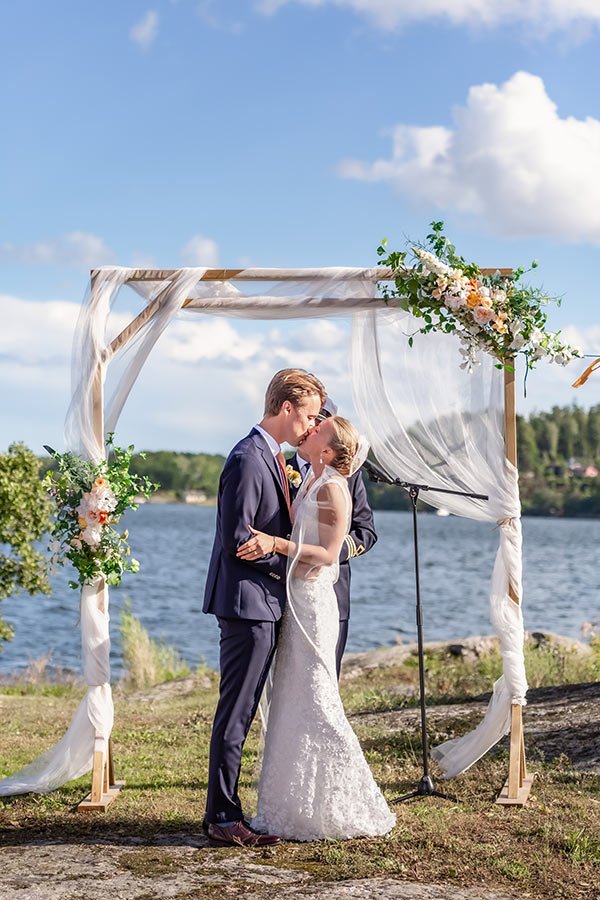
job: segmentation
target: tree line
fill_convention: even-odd
[[[600,477],[585,474],[586,470],[600,469],[600,403],[587,411],[577,406],[555,407],[550,411],[533,414],[529,417],[517,416],[517,438],[521,499],[524,514],[538,515],[600,515]],[[134,457],[132,466],[137,473],[147,475],[177,499],[182,499],[186,490],[202,491],[210,498],[217,495],[219,478],[225,459],[222,455],[183,453],[158,451],[146,453],[145,459]],[[407,493],[395,487],[365,481],[371,505],[376,509],[409,509],[410,503]]]

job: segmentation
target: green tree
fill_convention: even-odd
[[[538,432],[538,446],[541,451],[546,453],[549,462],[555,462],[558,454],[559,425],[552,418],[546,416],[540,421]]]
[[[531,423],[522,417],[517,415],[517,437],[518,459],[518,466],[521,471],[533,472],[538,469],[540,460],[535,431]]]
[[[594,459],[600,457],[600,406],[594,406],[589,410],[587,424],[587,437],[589,452]]]
[[[589,446],[587,436],[587,424],[588,414],[580,407],[574,406],[572,412],[573,423],[576,428],[574,435],[574,455],[582,461],[588,458],[589,454]]]
[[[39,463],[34,454],[21,443],[14,443],[9,447],[8,452],[0,455],[0,548],[5,552],[0,552],[0,601],[22,589],[31,594],[51,592],[47,577],[45,557],[32,546],[51,528],[51,515],[52,503],[42,486],[39,475]],[[14,629],[0,618],[0,651],[3,641],[12,640]]]

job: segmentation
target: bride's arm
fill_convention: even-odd
[[[317,497],[319,512],[319,545],[302,544],[300,553],[298,557],[299,561],[315,566],[326,566],[334,564],[338,559],[341,545],[346,532],[346,505],[342,486],[330,481],[318,491]],[[249,527],[255,536],[238,549],[237,556],[243,559],[255,559],[258,554],[276,553],[294,558],[298,552],[298,543],[276,536],[272,536]]]

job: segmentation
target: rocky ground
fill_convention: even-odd
[[[0,875],[1,900],[140,900],[211,900],[243,897],[249,900],[356,900],[484,900],[514,900],[515,894],[447,885],[420,884],[384,878],[363,879],[334,882],[315,882],[308,872],[255,864],[245,860],[243,853],[234,858],[211,860],[201,848],[206,845],[202,836],[167,835],[161,843],[160,836],[150,852],[145,848],[104,845],[62,845],[50,844],[6,849],[2,851],[2,871]]]

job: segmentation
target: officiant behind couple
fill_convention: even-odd
[[[203,610],[217,616],[220,632],[220,692],[211,739],[205,830],[213,844],[264,846],[276,844],[281,838],[308,840],[386,834],[396,823],[371,773],[343,709],[336,680],[345,638],[348,605],[337,604],[335,584],[348,558],[370,548],[376,539],[366,497],[359,495],[358,514],[363,523],[353,523],[353,502],[348,486],[364,461],[368,448],[352,424],[335,413],[318,378],[300,369],[285,369],[275,375],[267,388],[263,420],[232,449],[223,470],[219,488],[215,539],[208,572]],[[251,824],[245,819],[238,794],[242,750],[277,647],[256,816]],[[293,501],[281,443],[290,443],[310,465]]]

